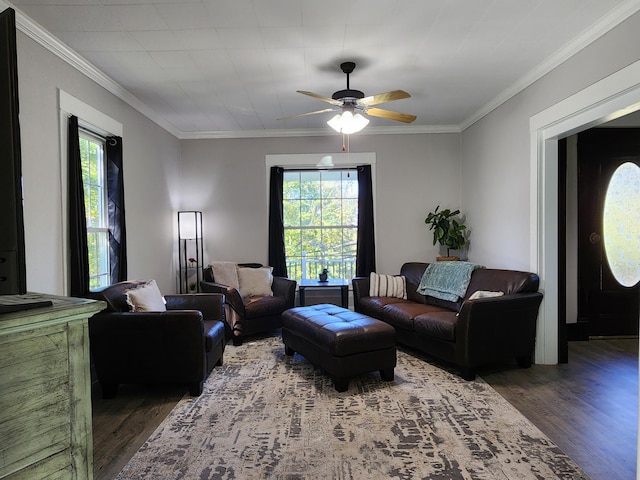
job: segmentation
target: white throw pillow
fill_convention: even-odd
[[[396,276],[380,274],[371,271],[370,278],[370,285],[369,296],[373,297],[380,296],[407,299],[406,284],[406,278],[403,276]]]
[[[211,264],[215,283],[217,283],[235,288],[239,290],[238,268],[236,262],[222,261],[213,261]]]
[[[505,292],[499,291],[486,291],[478,290],[473,293],[469,298],[469,300],[472,300],[482,298],[496,297],[503,296]]]
[[[262,267],[258,268],[242,267],[237,268],[239,283],[239,289],[241,296],[245,298],[250,297],[256,297],[273,296],[272,288],[273,278],[272,272],[273,267]]]
[[[159,289],[155,280],[152,280],[147,283],[136,288],[125,291],[127,304],[131,307],[131,311],[136,312],[162,312],[166,311],[165,301]]]

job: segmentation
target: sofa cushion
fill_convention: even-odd
[[[426,300],[426,297],[416,292],[422,277],[429,263],[419,262],[408,262],[402,265],[400,274],[406,278],[407,299],[416,302],[425,304]]]
[[[407,330],[414,330],[414,318],[419,315],[430,312],[443,310],[438,307],[407,301],[402,301],[397,303],[388,304],[383,307],[381,319],[395,327]]]
[[[232,287],[239,290],[239,285],[238,268],[237,263],[228,261],[212,261],[210,266],[211,266],[213,277],[213,281],[216,283]]]
[[[370,277],[370,283],[369,296],[372,297],[379,296],[400,298],[405,299],[407,298],[406,285],[406,280],[402,275],[398,276],[379,274],[375,272],[371,272]]]
[[[441,309],[417,315],[414,319],[415,332],[419,334],[425,335],[449,341],[454,342],[456,338],[455,334],[456,332],[457,316],[455,312]]]
[[[272,288],[273,278],[272,272],[274,267],[262,267],[258,268],[238,268],[239,290],[243,298],[254,297],[273,296]]]
[[[475,292],[479,290],[502,291],[506,295],[529,292],[538,292],[539,278],[536,274],[527,272],[509,270],[493,269],[478,269],[473,272],[464,300],[467,300]]]
[[[459,261],[445,261],[429,264],[425,271],[417,290],[418,293],[453,302],[456,302],[465,296],[473,272],[477,269],[482,269],[486,267],[469,262]]]
[[[147,283],[132,289],[126,290],[125,293],[127,304],[131,307],[131,311],[136,312],[162,312],[166,311],[166,307],[164,299],[154,279]]]
[[[243,299],[243,303],[245,307],[245,317],[249,319],[281,314],[287,307],[286,299],[282,297],[270,296],[266,296],[262,297],[252,297]]]
[[[127,304],[125,292],[126,291],[148,283],[146,281],[138,280],[130,280],[121,282],[94,290],[89,293],[89,298],[97,300],[101,300],[107,302],[107,311],[118,312],[129,312],[131,307]]]
[[[502,296],[504,295],[504,292],[498,291],[493,291],[477,290],[467,299],[472,300],[483,298],[490,298]]]
[[[383,319],[383,309],[385,305],[402,302],[406,302],[406,300],[400,299],[393,297],[364,297],[360,299],[360,307],[359,312],[372,317],[380,319]]]
[[[454,302],[440,299],[430,296],[426,296],[425,303],[454,312],[459,312],[462,305],[462,301]]]

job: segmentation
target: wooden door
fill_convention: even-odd
[[[640,165],[640,129],[624,128],[601,128],[589,130],[578,134],[578,259],[578,309],[579,321],[589,321],[589,336],[600,336],[637,335],[639,320],[639,301],[640,289],[638,285],[634,287],[623,287],[615,279],[607,261],[604,245],[602,228],[605,197],[610,178],[618,167],[625,162],[633,162]]]

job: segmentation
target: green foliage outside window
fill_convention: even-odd
[[[90,282],[91,290],[110,284],[109,263],[108,224],[108,213],[106,207],[106,189],[104,155],[104,144],[102,140],[87,134],[81,133],[80,138],[80,148],[86,216]]]
[[[357,235],[357,210],[358,188],[356,170],[346,170],[288,171],[284,173],[283,196],[284,227],[285,233],[285,250],[289,277],[298,280],[305,279],[317,279],[319,274],[324,268],[328,269],[330,278],[352,278],[355,274],[355,259]]]

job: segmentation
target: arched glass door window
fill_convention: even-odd
[[[616,280],[622,285],[628,287],[634,287],[640,280],[640,167],[631,162],[626,162],[618,167],[610,179],[606,194],[603,215],[603,223],[604,243],[607,260],[610,268]]]

